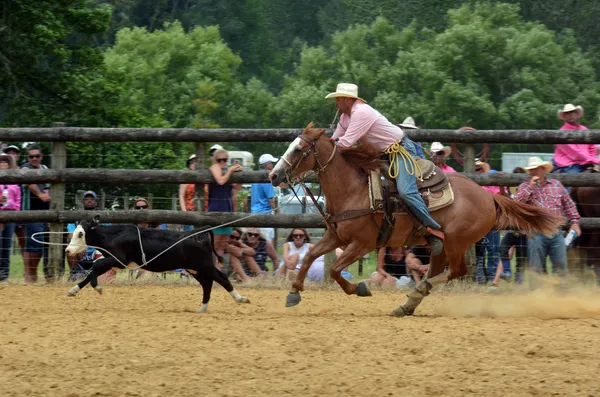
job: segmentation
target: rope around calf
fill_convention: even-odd
[[[200,234],[222,227],[228,226],[249,218],[276,210],[285,207],[291,202],[294,197],[290,197],[290,199],[285,203],[273,209],[252,214],[239,219],[198,231],[187,236],[177,241],[162,251],[149,261],[145,260],[146,256],[143,248],[140,229],[137,225],[131,225],[136,227],[142,255],[143,264],[135,268],[130,268],[128,269],[135,270],[141,269],[166,252],[178,244],[187,239]],[[41,244],[52,245],[68,246],[70,243],[54,243],[38,240],[34,237],[38,235],[51,234],[69,234],[69,232],[38,232],[33,234],[31,238],[36,242]],[[119,263],[125,268],[128,266],[125,264],[115,256],[108,250],[101,247],[86,245],[89,248],[100,250],[109,254]]]

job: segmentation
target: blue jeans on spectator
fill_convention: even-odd
[[[551,171],[554,173],[561,173],[572,174],[581,173],[585,170],[587,166],[585,165],[581,165],[575,164],[568,166],[559,168],[555,166],[555,168]],[[570,193],[571,187],[565,187],[567,193]]]
[[[511,247],[515,246],[516,267],[515,276],[515,282],[521,284],[524,280],[524,272],[527,262],[528,255],[527,250],[527,237],[519,232],[511,231],[507,231],[501,241],[500,250],[500,255],[503,266],[503,278],[508,279],[512,276],[509,256],[509,252]]]
[[[485,237],[475,244],[476,266],[476,281],[480,284],[484,284],[488,281],[490,282],[494,280],[500,256],[499,252],[500,250],[500,232],[496,230],[492,230],[487,233]],[[487,270],[485,266],[486,251],[487,253]]]
[[[183,231],[190,231],[194,230],[194,225],[183,225]]]
[[[540,234],[537,234],[530,238],[528,242],[528,255],[531,269],[539,273],[543,273],[544,271],[546,260],[546,256],[549,256],[552,264],[552,274],[563,275],[567,273],[567,256],[563,233],[559,232],[550,237],[546,237]]]
[[[4,223],[4,229],[0,231],[0,281],[7,280],[9,276],[10,258],[13,236],[16,227],[16,223]]]

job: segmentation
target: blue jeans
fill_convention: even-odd
[[[0,282],[8,279],[9,274],[10,258],[13,236],[15,230],[16,224],[14,223],[4,223],[4,228],[0,233]]]
[[[399,155],[398,174],[396,181],[397,189],[401,197],[410,209],[413,215],[426,227],[430,227],[434,229],[440,229],[440,225],[431,217],[429,211],[417,189],[417,181],[415,175],[411,175],[407,172],[405,164],[401,157]],[[408,137],[404,137],[403,142],[404,148],[409,152],[411,156],[416,157],[416,153],[414,144]]]
[[[585,169],[588,166],[584,165],[581,165],[575,164],[570,166],[562,167],[556,167],[551,171],[554,173],[565,173],[569,174],[582,173]]]
[[[183,231],[190,231],[194,230],[194,225],[183,225]]]
[[[540,234],[537,234],[530,238],[528,242],[528,255],[531,268],[538,273],[543,273],[544,271],[547,255],[549,256],[552,263],[552,271],[554,274],[563,275],[567,272],[567,256],[563,233],[559,232],[550,237],[546,237]]]
[[[500,232],[496,230],[491,230],[486,235],[486,236],[475,244],[476,264],[476,281],[480,284],[485,284],[487,280],[490,282],[494,280],[500,258]],[[486,253],[487,251],[487,270],[485,265]]]
[[[520,284],[524,281],[524,272],[526,265],[528,255],[527,252],[527,238],[526,236],[514,231],[506,231],[504,236],[501,241],[500,250],[500,255],[503,265],[503,278],[508,279],[512,276],[509,255],[510,248],[514,246],[516,247],[515,251],[516,263],[515,281]]]

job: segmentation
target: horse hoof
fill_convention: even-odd
[[[399,307],[393,310],[393,311],[387,314],[390,316],[395,317],[399,317],[412,316],[414,312],[414,310],[410,311],[406,310],[403,306],[399,306]]]
[[[94,288],[99,295],[102,295],[103,292],[103,288],[100,286],[98,286]]]
[[[286,307],[290,307],[295,306],[299,304],[301,300],[301,297],[299,292],[290,292],[287,297],[286,300]]]
[[[372,294],[369,289],[365,282],[359,282],[357,286],[357,295],[363,297],[372,296]]]

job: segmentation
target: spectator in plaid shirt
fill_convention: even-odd
[[[546,174],[553,168],[552,164],[537,157],[530,157],[527,166],[523,168],[529,172],[531,179],[527,182],[522,183],[518,188],[515,200],[551,210],[556,215],[566,215],[570,225],[570,229],[576,231],[578,236],[582,234],[579,226],[580,218],[575,205],[564,187],[559,181],[547,178]],[[530,237],[528,244],[528,255],[531,268],[539,273],[544,269],[546,256],[549,255],[553,266],[553,272],[563,276],[567,271],[567,263],[566,248],[563,235],[560,231],[549,238],[540,234]]]

